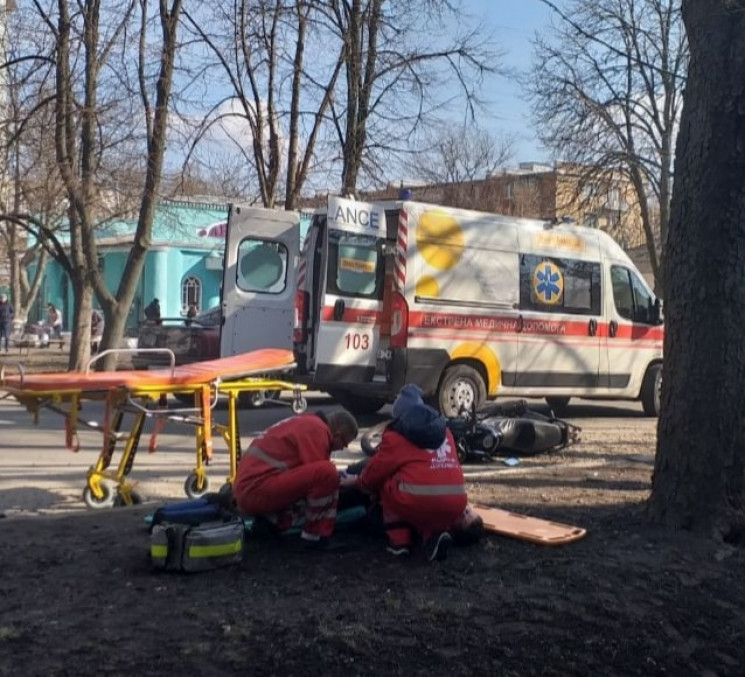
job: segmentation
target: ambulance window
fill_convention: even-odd
[[[635,273],[627,268],[619,266],[611,266],[611,275],[615,307],[620,316],[633,322],[652,324],[654,319],[654,304],[655,300],[653,296]]]
[[[617,266],[611,266],[611,276],[614,302],[616,310],[621,317],[629,320],[633,320],[633,300],[628,271],[627,269]]]
[[[236,281],[237,287],[243,291],[276,294],[283,292],[286,287],[288,252],[286,247],[282,243],[249,238],[240,241],[237,254]]]
[[[376,237],[329,230],[329,259],[327,292],[346,296],[382,299],[382,268],[380,264]]]
[[[554,313],[567,313],[585,315],[600,315],[600,263],[568,259],[522,254],[520,261],[520,309]]]
[[[653,296],[635,273],[631,270],[630,274],[634,301],[634,320],[641,323],[652,324],[654,317],[653,309],[655,300]]]

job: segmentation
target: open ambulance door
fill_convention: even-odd
[[[294,303],[300,242],[300,215],[296,212],[273,210],[240,205],[231,205],[229,214],[224,264],[222,298],[223,320],[220,355],[225,357],[262,348],[279,348],[292,350]]]
[[[374,398],[368,387],[376,381],[376,371],[380,365],[381,333],[386,262],[381,245],[387,238],[386,212],[382,205],[362,202],[329,196],[325,224],[319,224],[314,250],[313,283],[311,325],[314,335],[309,351],[309,366],[319,387],[328,391],[367,392]]]

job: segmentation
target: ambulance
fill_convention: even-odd
[[[597,229],[444,207],[405,200],[367,203],[329,195],[326,206],[314,213],[298,264],[293,341],[298,378],[317,390],[326,391],[354,413],[373,412],[392,400],[403,384],[416,383],[445,416],[455,416],[496,396],[541,397],[559,411],[573,398],[640,400],[646,415],[658,415],[662,372],[663,323],[660,302],[619,244]]]

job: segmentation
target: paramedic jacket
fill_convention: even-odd
[[[448,528],[463,512],[467,503],[463,472],[458,459],[456,445],[443,417],[427,405],[419,404],[411,407],[400,416],[392,421],[383,433],[380,446],[359,478],[358,487],[369,493],[379,493],[383,510],[391,510],[425,532]]]
[[[247,453],[243,455],[239,465],[234,490],[235,495],[249,493],[254,486],[267,477],[299,466],[312,464],[321,461],[330,461],[332,433],[323,416],[315,413],[310,413],[283,420],[269,428],[252,442]]]

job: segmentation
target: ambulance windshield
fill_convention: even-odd
[[[329,250],[327,288],[330,293],[342,296],[382,299],[383,289],[383,264],[377,248],[378,237],[331,229],[329,233]]]

